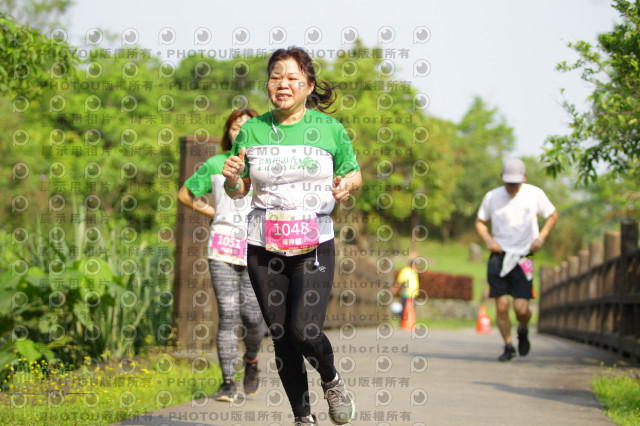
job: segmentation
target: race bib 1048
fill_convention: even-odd
[[[311,251],[319,245],[319,234],[318,221],[316,213],[302,210],[267,210],[265,224],[266,250],[287,256],[303,254]]]

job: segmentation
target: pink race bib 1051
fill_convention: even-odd
[[[236,263],[240,260],[244,261],[246,253],[247,241],[236,237],[219,233],[214,233],[211,240],[211,253],[215,259],[230,263]]]

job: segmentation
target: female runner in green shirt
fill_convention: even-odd
[[[329,415],[334,424],[347,424],[356,413],[353,398],[345,389],[345,383],[335,369],[332,346],[322,330],[333,283],[335,260],[333,224],[329,215],[336,202],[344,202],[361,184],[361,175],[349,137],[340,122],[323,113],[336,98],[327,82],[317,82],[312,60],[305,51],[296,47],[276,50],[268,61],[268,95],[274,110],[250,120],[243,125],[222,171],[226,178],[224,187],[228,195],[235,199],[244,197],[252,186],[252,211],[248,214],[247,260],[250,278],[264,317],[273,339],[280,377],[293,410],[296,425],[316,424],[316,417],[310,413],[307,376],[304,366],[304,357],[320,373],[325,398],[329,405]]]

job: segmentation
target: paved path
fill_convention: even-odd
[[[333,330],[327,333],[335,349],[337,365],[356,397],[357,414],[351,425],[414,425],[547,425],[552,424],[575,425],[612,425],[602,412],[589,383],[595,373],[602,372],[615,363],[622,367],[628,364],[614,354],[603,350],[558,338],[531,333],[532,351],[528,356],[505,363],[496,361],[502,349],[501,339],[495,327],[491,335],[477,335],[474,330],[444,331],[419,328],[413,331],[375,329]],[[265,378],[264,386],[256,396],[231,405],[211,400],[201,400],[168,408],[121,422],[116,425],[165,425],[176,426],[221,425],[243,426],[256,425],[276,426],[293,424],[289,406],[276,373],[269,368],[272,346],[266,344],[260,359],[260,367]],[[327,419],[326,404],[322,397],[318,373],[309,373],[311,383],[313,410],[319,417],[321,426],[333,424]]]

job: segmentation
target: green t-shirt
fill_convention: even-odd
[[[185,181],[185,186],[197,197],[209,193],[213,195],[216,212],[211,224],[210,237],[208,248],[208,258],[227,261],[226,257],[216,256],[212,248],[212,242],[216,234],[230,235],[243,240],[246,239],[247,215],[251,209],[248,197],[233,201],[225,192],[223,186],[225,179],[221,173],[224,163],[231,153],[224,153],[209,158],[196,170],[194,174]]]
[[[248,242],[253,244],[264,245],[264,209],[308,210],[320,215],[329,215],[335,204],[331,189],[335,175],[345,176],[349,172],[360,170],[348,134],[340,122],[332,117],[314,110],[307,110],[301,121],[291,125],[278,124],[271,112],[251,119],[242,126],[233,146],[231,155],[237,155],[242,147],[246,148],[244,177],[251,177],[253,189],[252,206],[255,210],[249,216]],[[333,238],[333,224],[328,216],[320,220],[320,243]]]

